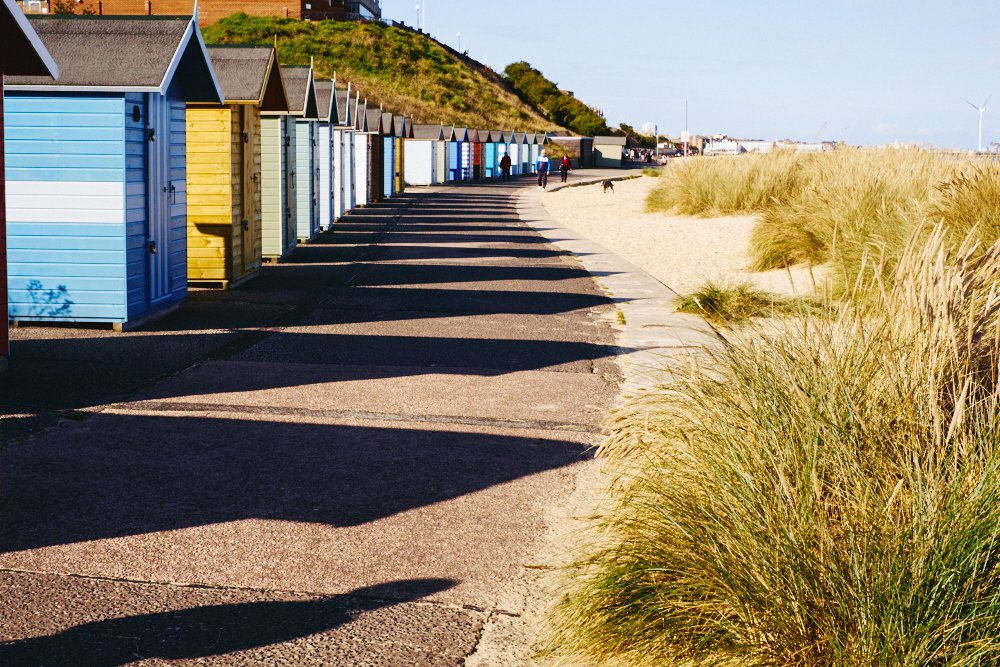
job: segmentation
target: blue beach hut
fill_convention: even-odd
[[[469,137],[467,128],[462,128],[454,127],[449,144],[449,181],[459,181],[464,180],[463,161],[463,156],[468,154],[465,147],[469,141]]]
[[[0,0],[0,35],[4,48],[0,53],[0,83],[5,75],[32,75],[58,79],[58,67],[19,7],[11,0]],[[3,147],[3,90],[0,86],[0,308],[5,314],[8,308],[5,199]],[[8,317],[0,317],[0,371],[6,370],[9,353]]]
[[[11,76],[6,79],[7,105],[5,119],[7,173],[10,317],[15,320],[60,322],[77,321],[110,323],[117,330],[159,316],[177,306],[187,295],[186,102],[223,103],[223,97],[194,17],[112,17],[52,15],[28,19],[61,70],[57,83],[46,77]]]
[[[319,176],[317,196],[318,203],[319,225],[321,229],[331,228],[336,218],[334,200],[335,183],[341,180],[336,168],[332,143],[334,139],[333,127],[339,124],[338,112],[335,100],[335,80],[320,80],[315,82],[319,119],[316,130],[317,152],[317,171]]]
[[[389,198],[397,195],[395,184],[396,140],[396,134],[393,113],[382,112],[383,151],[382,155],[383,161],[382,167],[383,193],[384,197]]]

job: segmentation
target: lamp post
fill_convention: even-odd
[[[462,54],[462,43],[461,36],[462,38],[461,32],[457,33],[458,43],[458,52]]]
[[[421,5],[417,4],[415,7],[417,14],[417,18],[415,27],[419,30],[422,30],[421,19]]]

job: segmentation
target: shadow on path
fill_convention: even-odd
[[[331,630],[348,623],[361,614],[381,608],[418,600],[453,587],[456,582],[445,579],[417,579],[362,588],[345,595],[294,601],[264,601],[206,606],[97,621],[76,626],[58,634],[28,639],[0,645],[0,665],[11,667],[47,665],[77,665],[81,667],[116,667],[144,659],[158,658],[170,660],[212,657],[286,642]]]

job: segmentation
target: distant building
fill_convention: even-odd
[[[652,122],[647,122],[642,125],[641,130],[641,135],[652,137],[656,136],[657,132],[657,124]]]
[[[232,14],[242,12],[254,16],[272,16],[310,20],[377,20],[381,18],[381,0],[198,0],[199,25],[206,26]],[[78,13],[105,15],[191,15],[195,0],[71,0],[67,4]],[[26,14],[47,14],[56,12],[56,0],[17,0]]]

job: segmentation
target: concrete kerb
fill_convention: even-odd
[[[617,256],[604,247],[560,225],[549,216],[541,201],[544,193],[534,190],[524,190],[517,199],[517,210],[521,221],[532,228],[558,248],[572,254],[615,302],[620,314],[618,319],[621,326],[619,362],[624,376],[621,398],[627,397],[642,389],[669,383],[671,370],[691,364],[696,354],[721,347],[724,339],[702,317],[676,312],[678,294],[633,264]]]

